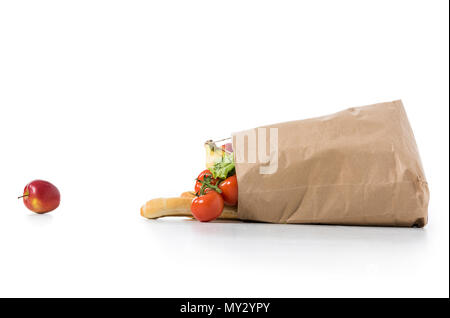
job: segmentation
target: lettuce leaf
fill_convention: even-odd
[[[214,178],[226,179],[226,178],[235,174],[235,165],[232,153],[228,154],[228,153],[221,158],[209,169],[213,175]]]

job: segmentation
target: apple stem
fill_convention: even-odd
[[[26,195],[19,196],[18,199],[29,196],[29,194],[24,194]]]

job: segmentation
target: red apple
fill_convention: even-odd
[[[60,192],[54,185],[49,182],[42,180],[34,180],[25,186],[23,196],[18,198],[23,198],[24,205],[33,212],[41,214],[49,212],[55,209],[59,206],[60,202]]]
[[[228,152],[232,153],[233,151],[232,143],[227,143],[221,146],[222,148],[223,149]]]

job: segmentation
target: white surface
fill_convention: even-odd
[[[150,4],[144,1],[1,1],[0,6],[0,128],[1,143],[0,188],[0,296],[318,296],[449,296],[448,168],[449,102],[448,1],[220,1],[162,1]],[[184,219],[145,220],[139,216],[139,206],[152,197],[175,196],[191,187],[204,162],[203,140],[227,136],[232,132],[265,124],[328,114],[350,107],[402,98],[421,152],[431,192],[429,225],[424,229],[380,228],[222,223],[202,224]],[[38,177],[57,184],[63,196],[60,208],[49,215],[33,215],[17,199],[26,183]]]

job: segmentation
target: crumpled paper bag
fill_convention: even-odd
[[[253,129],[233,134],[233,142],[239,191],[238,214],[239,219],[276,223],[291,223],[422,227],[426,225],[429,191],[414,137],[401,100],[362,107],[355,107],[330,115],[317,118],[282,123]]]

